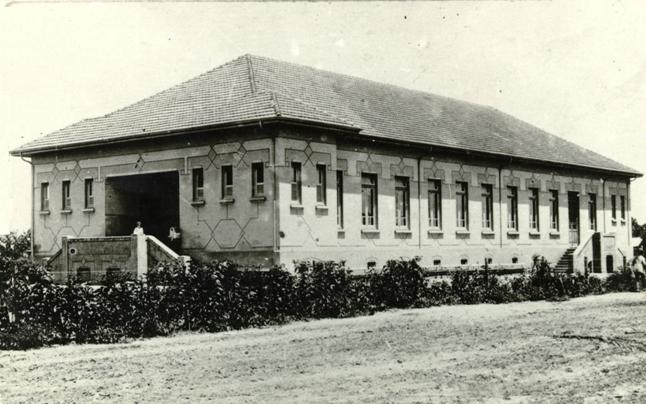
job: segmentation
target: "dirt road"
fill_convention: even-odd
[[[484,402],[499,403],[549,402],[588,403],[626,402],[646,403],[646,294],[625,293],[583,298],[560,303],[541,302],[500,305],[458,306],[388,312],[369,317],[294,323],[286,326],[215,334],[190,334],[112,345],[61,346],[24,352],[0,352],[0,402],[17,402],[80,403],[97,401],[150,403],[175,402],[348,402],[412,402]]]

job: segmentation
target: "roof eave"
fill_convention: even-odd
[[[104,139],[60,145],[46,146],[30,148],[19,148],[8,151],[10,155],[16,157],[29,157],[33,155],[53,152],[86,148],[99,146],[107,144],[123,143],[137,141],[144,141],[148,140],[174,136],[190,133],[197,133],[215,130],[222,130],[254,126],[261,126],[265,124],[278,123],[283,122],[322,128],[353,132],[357,133],[362,129],[357,127],[344,124],[324,123],[318,121],[296,118],[280,116],[269,116],[214,125],[210,125],[199,127],[178,129],[174,130],[155,132],[126,136],[116,139]]]

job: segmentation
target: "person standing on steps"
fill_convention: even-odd
[[[132,234],[135,235],[144,235],[144,230],[140,221],[137,221],[136,226],[134,229]]]
[[[646,274],[644,270],[646,266],[646,260],[642,254],[641,249],[633,260],[632,267],[633,272],[635,277],[636,287],[637,291],[639,291],[643,285],[643,283],[646,278]]]

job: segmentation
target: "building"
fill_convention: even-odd
[[[87,251],[109,255],[100,259],[78,258],[72,266],[69,243],[130,235],[137,221],[142,221],[145,231],[167,245],[169,226],[178,228],[182,238],[172,249],[199,259],[230,258],[243,263],[265,265],[284,264],[288,267],[297,259],[345,260],[352,268],[363,269],[391,258],[421,256],[423,266],[511,265],[531,262],[532,254],[541,254],[571,270],[612,271],[630,251],[630,183],[640,172],[559,138],[493,108],[248,54],[188,81],[109,114],[78,122],[11,151],[12,155],[30,159],[33,171],[33,250],[36,257],[66,256],[62,271],[104,273],[110,265],[128,265],[115,258],[128,249],[128,242],[105,253],[102,247]]]

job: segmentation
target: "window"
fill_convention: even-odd
[[[433,228],[441,228],[441,180],[430,179],[429,182],[428,198],[429,208],[429,226]]]
[[[597,207],[596,194],[590,193],[588,196],[588,207],[589,225],[591,230],[597,230]]]
[[[86,209],[90,209],[94,207],[93,184],[93,179],[91,178],[86,178],[84,182],[84,191],[85,189],[84,196],[85,196],[84,201],[84,206]]]
[[[89,282],[91,279],[91,272],[89,267],[79,267],[77,270],[77,278],[78,282]]]
[[[230,164],[226,166],[222,166],[222,199],[233,199],[233,168]]]
[[[550,229],[557,231],[559,230],[559,195],[558,190],[550,190]]]
[[[458,228],[468,229],[468,182],[456,182],[456,213],[457,219],[456,224]]]
[[[620,197],[620,204],[621,218],[624,222],[626,218],[626,202],[625,197],[626,196],[622,195]]]
[[[482,184],[482,225],[483,229],[492,230],[492,232],[494,227],[493,216],[493,184]]]
[[[441,264],[441,260],[439,259],[434,259],[433,262],[433,266],[440,266]]]
[[[260,197],[264,196],[264,166],[263,162],[256,162],[252,164],[252,197]]]
[[[468,264],[468,260],[467,258],[463,258],[460,260],[460,264],[462,265],[466,265]]]
[[[69,180],[67,180],[62,182],[62,210],[71,210],[71,202],[70,189],[70,185],[71,185]]]
[[[317,203],[325,205],[327,201],[326,188],[326,165],[322,164],[317,164],[316,168],[317,170],[317,180],[316,191]]]
[[[408,227],[410,222],[410,199],[409,178],[405,177],[395,176],[395,204],[396,222],[396,226],[404,227]]]
[[[616,210],[617,206],[616,201],[616,195],[611,195],[611,216],[614,222],[615,221],[616,221],[617,216],[617,212]]]
[[[517,187],[510,186],[511,187],[507,187],[508,194],[507,192],[508,207],[507,209],[508,215],[508,229],[518,230],[518,206]]]
[[[49,209],[49,183],[41,183],[41,211],[48,211]]]
[[[539,231],[539,188],[529,188],[529,226],[531,230]]]
[[[193,201],[199,202],[204,200],[204,181],[203,168],[194,168],[192,171],[192,181]]]
[[[291,162],[292,171],[291,192],[291,200],[300,203],[302,202],[302,192],[301,169],[301,162]]]
[[[377,211],[378,207],[377,202],[377,174],[366,174],[362,173],[361,183],[362,201],[362,224],[365,226],[372,226],[377,227]]]
[[[337,202],[337,224],[338,228],[342,229],[344,225],[343,199],[343,170],[336,170],[336,190],[337,196],[336,194]]]

